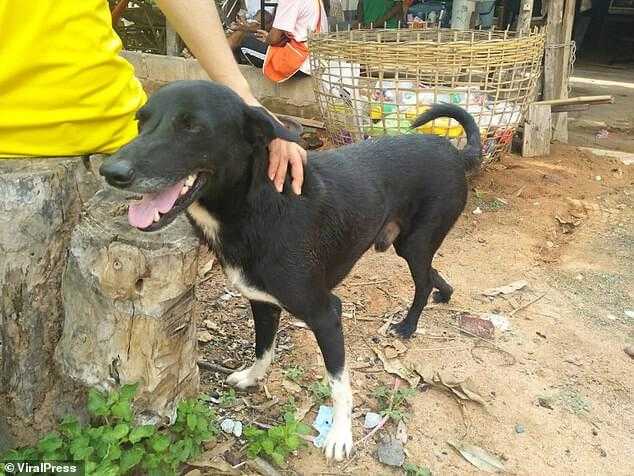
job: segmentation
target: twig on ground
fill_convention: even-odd
[[[213,363],[200,360],[196,363],[201,369],[220,372],[222,373],[229,374],[245,369],[245,365],[241,366],[240,368],[234,369],[229,368]]]
[[[275,469],[272,465],[260,457],[255,457],[257,458],[247,460],[246,465],[250,468],[263,476],[282,476],[282,474]]]
[[[385,279],[380,280],[370,281],[369,281],[354,283],[347,284],[346,286],[350,287],[361,286],[374,285],[386,283],[389,281]]]
[[[534,299],[524,304],[513,310],[509,313],[509,317],[514,315],[518,312],[525,309],[538,301],[543,298],[546,294],[545,292]]]
[[[494,346],[498,345],[493,341],[482,337],[477,335],[477,334],[470,332],[456,325],[455,325],[448,323],[449,326],[458,330],[463,333],[473,337],[477,338]]]
[[[399,296],[391,293],[388,291],[379,286],[377,286],[377,290],[378,289],[384,293],[388,297],[401,302],[402,303],[406,305],[408,305],[408,302]]]

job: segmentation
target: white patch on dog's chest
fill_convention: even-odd
[[[212,244],[216,244],[217,242],[220,229],[220,222],[203,207],[197,202],[193,202],[187,209],[189,215],[199,227],[205,236]]]
[[[273,304],[277,306],[282,307],[278,300],[271,295],[250,285],[245,279],[241,269],[225,265],[223,268],[225,275],[230,285],[235,288],[245,297],[250,300],[265,302]]]
[[[266,302],[282,307],[278,300],[271,295],[250,285],[245,278],[242,270],[238,268],[227,265],[223,265],[223,270],[230,285],[235,288],[245,297],[250,300]],[[194,202],[188,208],[188,212],[190,216],[199,227],[207,239],[212,243],[215,248],[220,248],[219,235],[221,223],[203,207],[198,202]],[[221,263],[223,258],[219,256]]]

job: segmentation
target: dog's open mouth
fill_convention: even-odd
[[[192,174],[160,192],[144,194],[141,200],[130,203],[128,213],[129,224],[143,231],[155,231],[169,224],[196,199],[206,180],[205,174]]]

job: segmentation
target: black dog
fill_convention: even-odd
[[[406,317],[392,330],[404,338],[412,335],[433,287],[435,301],[449,301],[453,290],[431,265],[434,254],[463,210],[467,196],[466,171],[479,166],[481,145],[478,127],[471,116],[457,106],[435,105],[414,122],[414,128],[445,115],[458,120],[467,132],[467,146],[460,152],[441,136],[414,134],[365,141],[350,146],[309,154],[302,196],[293,195],[288,179],[283,193],[278,193],[267,176],[268,158],[267,145],[275,138],[298,139],[263,110],[249,107],[227,87],[204,81],[176,82],[156,92],[139,112],[140,136],[104,162],[100,171],[112,186],[145,194],[142,201],[129,205],[129,223],[148,232],[165,226],[184,210],[219,258],[228,279],[250,301],[256,330],[256,362],[248,369],[232,374],[227,381],[241,389],[256,384],[272,361],[280,312],[282,307],[305,322],[314,333],[323,355],[332,388],[334,422],[325,445],[326,457],[341,459],[352,449],[351,419],[352,397],[345,364],[340,301],[332,292],[371,245],[383,252],[393,244],[397,254],[407,260],[415,285],[414,301]]]

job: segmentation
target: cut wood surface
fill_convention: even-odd
[[[524,126],[522,153],[522,157],[538,157],[550,154],[551,128],[551,109],[549,105],[543,105],[535,103],[529,106],[528,112]]]
[[[195,319],[193,310],[194,290],[197,274],[199,242],[185,217],[181,216],[170,226],[159,232],[143,233],[127,224],[125,197],[120,192],[102,190],[88,203],[80,223],[73,231],[62,288],[65,316],[63,332],[54,355],[62,374],[83,385],[109,389],[128,383],[140,383],[134,408],[149,421],[174,419],[177,403],[183,398],[197,393],[199,380],[196,354]]]

